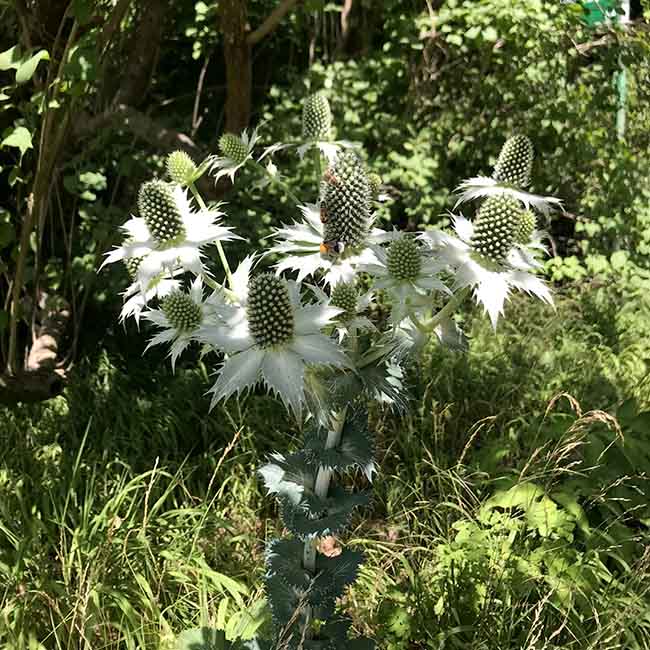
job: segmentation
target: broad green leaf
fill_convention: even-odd
[[[16,45],[11,48],[0,53],[0,70],[14,69],[18,68],[21,62],[19,54],[18,46]]]
[[[25,83],[32,78],[40,61],[45,60],[49,60],[49,54],[46,50],[42,49],[32,56],[20,64],[16,71],[16,83],[21,84]]]
[[[14,130],[0,142],[0,148],[5,147],[11,147],[18,148],[21,153],[21,159],[27,150],[33,148],[32,141],[32,137],[30,131],[26,128],[22,126],[14,127]]]

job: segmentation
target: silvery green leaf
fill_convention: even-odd
[[[307,591],[289,584],[277,576],[267,576],[265,578],[267,598],[274,624],[278,630],[282,632],[280,640],[284,643],[288,643],[293,638],[297,641],[300,637],[300,631],[307,622],[306,611],[309,603]]]
[[[270,494],[277,494],[280,499],[287,500],[296,506],[300,503],[305,489],[311,489],[314,481],[314,468],[308,462],[304,453],[300,452],[286,456],[278,453],[271,454],[271,462],[262,467],[259,472],[263,478],[265,486]]]
[[[287,498],[281,499],[281,513],[284,524],[292,533],[301,538],[334,535],[347,527],[356,508],[367,504],[369,500],[368,492],[363,492],[351,494],[341,487],[330,488],[328,497],[323,499],[313,494],[305,494],[298,505]]]

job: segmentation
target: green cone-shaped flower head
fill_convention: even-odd
[[[186,152],[178,150],[173,152],[168,156],[166,164],[169,176],[174,183],[182,186],[186,186],[190,184],[194,181],[197,170],[196,165],[192,159]]]
[[[189,295],[180,291],[173,291],[162,300],[161,309],[172,327],[179,331],[191,331],[195,329],[200,325],[202,318],[201,307],[192,300]]]
[[[136,280],[138,270],[142,260],[142,257],[130,257],[124,259],[124,264],[131,280]]]
[[[333,287],[330,298],[331,305],[344,311],[337,317],[342,321],[347,321],[354,318],[357,310],[358,292],[354,283],[349,283],[339,282]]]
[[[174,196],[172,185],[160,180],[147,181],[141,186],[138,197],[138,209],[150,232],[156,241],[162,244],[172,242],[179,238],[184,236],[185,232],[182,218]]]
[[[496,181],[514,186],[520,188],[526,188],[530,183],[534,153],[532,142],[527,136],[521,135],[517,135],[508,139],[502,147],[499,157],[494,169],[493,177]]]
[[[416,279],[421,269],[422,263],[421,254],[417,243],[408,237],[402,237],[393,241],[389,246],[387,252],[387,266],[389,274],[394,278],[399,280],[412,281]]]
[[[367,235],[369,226],[371,193],[369,180],[363,162],[354,152],[346,151],[339,155],[334,165],[326,171],[321,186],[321,208],[325,224],[324,233],[324,241],[332,241],[354,247],[363,243]]]
[[[303,107],[303,139],[313,141],[329,141],[332,122],[332,116],[329,102],[322,92],[318,92],[309,96],[304,100]]]
[[[368,177],[370,186],[371,197],[376,200],[378,197],[382,183],[382,179],[380,175],[376,173],[370,173]]]
[[[537,225],[535,214],[530,210],[525,210],[521,215],[518,226],[515,233],[515,243],[520,244],[528,244]]]
[[[479,210],[474,225],[474,231],[471,241],[472,248],[491,261],[499,263],[506,258],[515,241],[515,237],[523,212],[520,202],[510,196],[500,195],[487,198]]]
[[[239,136],[231,133],[224,133],[219,140],[219,148],[223,156],[231,160],[238,165],[243,163],[246,159],[248,155],[248,150],[246,145]]]
[[[250,280],[248,288],[248,300],[247,313],[251,335],[258,346],[264,348],[269,348],[287,343],[292,339],[294,332],[294,316],[288,289],[286,281],[270,273],[265,273],[256,276]]]

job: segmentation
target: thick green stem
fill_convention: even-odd
[[[222,265],[226,275],[228,286],[233,290],[233,282],[232,273],[225,253],[220,241],[215,241],[216,245]],[[197,189],[194,183],[188,185],[191,192],[202,210],[207,210],[208,209],[203,199]]]
[[[470,287],[465,287],[459,290],[440,311],[435,314],[430,320],[422,325],[431,333],[442,321],[453,313],[459,307],[470,292]]]

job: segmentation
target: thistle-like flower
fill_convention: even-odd
[[[353,143],[343,140],[335,141],[331,139],[332,123],[332,113],[328,99],[323,92],[317,92],[306,97],[303,103],[302,137],[300,143],[278,143],[266,148],[260,160],[279,151],[296,147],[301,160],[310,149],[317,148],[326,158],[330,164],[334,162],[340,150],[355,147]]]
[[[402,235],[392,241],[387,248],[373,246],[375,259],[369,263],[361,265],[360,269],[374,275],[373,288],[387,290],[392,299],[391,319],[395,323],[400,323],[411,310],[420,311],[432,303],[429,296],[432,291],[450,292],[437,275],[447,267],[447,263],[434,259],[431,249],[426,248],[409,236]]]
[[[209,158],[209,171],[215,175],[215,182],[218,182],[222,177],[227,175],[233,184],[237,171],[243,167],[247,162],[253,158],[253,151],[258,138],[257,130],[255,128],[250,135],[245,129],[240,136],[230,133],[226,133],[221,136],[219,143],[220,156],[213,156]]]
[[[143,183],[138,196],[138,207],[141,216],[132,218],[122,226],[127,236],[123,244],[108,253],[102,266],[120,260],[139,259],[137,270],[137,279],[140,284],[140,290],[148,291],[152,280],[168,272],[172,273],[181,268],[197,275],[204,273],[202,260],[203,248],[208,244],[237,238],[229,228],[218,224],[218,218],[224,214],[218,210],[192,211],[185,189],[159,180]]]
[[[248,256],[241,264],[233,276],[232,294],[237,298],[235,304],[223,304],[217,310],[222,324],[200,328],[196,338],[226,353],[227,357],[220,370],[218,379],[209,392],[213,394],[212,405],[236,393],[240,393],[262,380],[269,391],[273,391],[299,417],[305,399],[304,384],[305,369],[310,364],[340,367],[348,366],[348,362],[344,354],[334,341],[321,333],[321,329],[329,325],[340,310],[328,305],[301,305],[299,286],[268,272],[250,277],[253,258]]]
[[[332,287],[330,297],[317,286],[310,287],[320,303],[328,303],[341,311],[335,318],[335,329],[340,344],[347,337],[358,332],[376,330],[372,322],[364,315],[371,304],[374,296],[372,290],[361,295],[355,282],[341,282]]]
[[[371,187],[364,165],[354,152],[344,152],[337,159],[336,163],[326,171],[321,182],[320,205],[307,204],[300,207],[305,219],[275,231],[276,242],[269,252],[287,255],[277,266],[278,274],[287,269],[298,270],[298,281],[321,270],[326,284],[333,286],[340,282],[353,282],[359,264],[371,262],[374,257],[369,245],[382,243],[391,240],[395,235],[373,227],[374,216],[371,211]]]
[[[348,283],[354,280],[360,265],[374,261],[374,254],[370,246],[390,241],[395,235],[376,228],[372,228],[372,218],[369,219],[365,230],[368,234],[360,245],[355,247],[346,246],[334,248],[336,243],[326,240],[326,226],[321,219],[321,209],[313,203],[299,206],[303,216],[302,220],[275,230],[274,235],[276,239],[275,243],[268,252],[282,255],[282,260],[275,266],[278,274],[286,270],[298,270],[297,282],[309,276],[316,276],[320,270],[325,284],[333,286],[340,282]]]
[[[138,327],[141,313],[149,302],[156,298],[161,299],[170,293],[180,288],[181,281],[173,277],[183,273],[183,269],[177,269],[171,274],[166,272],[154,277],[144,286],[138,279],[137,272],[142,258],[125,258],[124,263],[131,279],[132,283],[122,294],[124,298],[124,303],[120,315],[120,322],[124,323],[127,318],[133,316]]]
[[[155,345],[166,343],[172,343],[169,355],[171,359],[172,367],[174,371],[176,361],[180,355],[184,351],[194,338],[196,332],[203,322],[206,314],[203,297],[203,287],[201,277],[196,277],[192,284],[189,293],[176,289],[168,293],[161,301],[160,308],[146,311],[141,316],[163,329],[149,341],[146,350]]]
[[[545,250],[541,242],[543,233],[535,230],[529,214],[522,210],[518,201],[510,196],[493,196],[484,202],[473,223],[461,216],[452,216],[457,238],[437,230],[428,231],[419,236],[436,251],[441,261],[447,263],[455,272],[454,291],[467,287],[472,287],[477,301],[483,305],[495,329],[499,316],[503,313],[504,303],[513,287],[531,294],[552,305],[552,296],[547,286],[533,274],[541,265],[535,258],[535,253]],[[525,235],[529,239],[523,242]]]
[[[508,195],[522,202],[526,208],[533,207],[547,215],[552,209],[561,208],[561,200],[550,196],[543,196],[530,193],[526,189],[530,184],[534,151],[532,143],[529,138],[523,135],[517,135],[508,139],[503,146],[491,177],[475,177],[463,181],[456,191],[459,197],[455,207],[464,202],[482,197]]]

